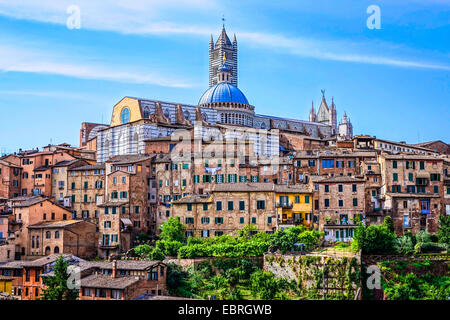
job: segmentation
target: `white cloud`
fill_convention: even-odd
[[[218,2],[211,0],[105,0],[101,1],[83,0],[43,0],[39,1],[31,0],[17,0],[13,3],[9,0],[0,0],[0,14],[20,19],[26,19],[50,23],[65,24],[67,19],[66,8],[73,3],[81,7],[81,27],[86,29],[110,31],[126,34],[181,34],[199,36],[205,36],[217,32],[216,28],[195,25],[169,22],[175,15],[180,13],[193,14],[193,21],[198,21],[201,14],[210,15],[211,11],[217,12],[223,9]],[[317,59],[367,64],[383,65],[406,68],[417,68],[443,70],[450,70],[450,65],[419,60],[398,58],[367,53],[379,48],[374,44],[372,50],[362,49],[366,44],[349,42],[344,40],[338,41],[328,41],[297,37],[293,38],[278,34],[238,31],[239,40],[243,40],[248,44],[276,50],[282,49],[294,55]],[[18,71],[61,73],[89,79],[93,74],[97,78],[102,78],[111,80],[177,86],[185,85],[145,74],[127,72],[113,71],[91,66],[87,69],[76,65],[57,65],[49,62],[38,67],[33,64],[23,64],[17,67]],[[435,0],[435,2],[445,3],[445,0]],[[392,47],[394,45],[385,43],[383,45]]]
[[[76,58],[57,54],[53,52],[40,51],[34,48],[26,47],[14,47],[0,44],[0,71],[5,72],[21,72],[47,74],[66,76],[84,79],[91,79],[112,81],[128,83],[133,83],[173,87],[192,87],[194,84],[165,76],[149,71],[135,70],[135,67],[117,66],[109,66],[89,61],[83,61]]]

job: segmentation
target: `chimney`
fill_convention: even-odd
[[[115,260],[113,260],[112,265],[112,278],[116,278],[117,274],[117,261]]]

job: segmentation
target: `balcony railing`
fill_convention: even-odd
[[[292,224],[297,225],[302,224],[303,219],[298,219],[291,218],[287,219],[278,219],[278,224]]]
[[[290,209],[294,208],[293,207],[293,203],[279,202],[280,203],[276,203],[277,208]]]

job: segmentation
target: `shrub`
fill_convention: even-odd
[[[355,230],[355,234],[352,243],[352,250],[357,251],[362,250],[362,254],[392,254],[396,252],[396,238],[395,234],[389,231],[385,225],[372,225],[368,227],[361,225]]]

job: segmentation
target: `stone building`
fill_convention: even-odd
[[[0,159],[0,198],[8,198],[19,197],[21,190],[21,178],[22,168],[18,165],[5,160]]]
[[[137,235],[141,233],[148,233],[155,228],[151,217],[150,190],[152,186],[150,177],[151,171],[151,156],[130,155],[128,156],[117,156],[110,159],[105,163],[105,201],[99,206],[104,210],[101,210],[98,223],[100,236],[99,243],[99,255],[106,257],[110,255],[129,250],[133,245]]]
[[[444,210],[441,200],[444,194],[443,163],[443,159],[435,157],[422,155],[400,154],[387,154],[383,153],[379,157],[382,175],[382,182],[381,193],[385,197],[384,204],[384,209],[390,210],[394,223],[395,229],[398,234],[402,234],[407,230],[411,230],[414,234],[422,230],[426,230],[431,233],[436,232],[438,227],[438,217]]]
[[[16,259],[25,258],[30,255],[34,248],[40,248],[43,240],[42,235],[36,235],[30,238],[30,233],[28,227],[39,223],[69,220],[71,215],[70,211],[63,207],[51,202],[48,198],[44,198],[39,196],[30,197],[13,205],[12,208],[13,212],[9,222],[10,226],[10,240],[15,246],[15,255]],[[31,248],[29,247],[31,243]]]
[[[99,219],[100,211],[99,206],[103,204],[105,197],[105,164],[97,164],[93,165],[85,165],[73,167],[68,169],[67,186],[67,194],[65,198],[65,205],[71,208],[72,212],[72,219],[82,219],[89,220],[97,224]]]
[[[42,222],[28,226],[29,233],[28,237],[29,241],[28,246],[28,255],[33,256],[47,256],[51,254],[72,254],[84,258],[93,258],[97,256],[97,239],[98,235],[96,230],[97,228],[94,223],[82,220],[65,220],[61,221],[48,221]],[[41,243],[33,241],[41,237]]]
[[[320,201],[319,206],[320,216],[319,225],[319,229],[325,233],[325,240],[330,242],[341,241],[347,242],[352,240],[354,230],[359,222],[363,222],[365,211],[365,180],[358,178],[347,176],[326,177],[318,182],[319,188],[319,197]]]
[[[224,234],[234,234],[245,226],[250,225],[255,226],[259,232],[274,232],[277,227],[277,218],[275,209],[274,194],[274,185],[267,183],[240,183],[234,184],[225,183],[221,184],[216,184],[211,195],[192,195],[173,202],[173,215],[180,218],[180,221],[187,226],[187,236],[200,236],[204,237],[217,236]]]
[[[87,161],[79,159],[75,159],[73,160],[68,160],[62,161],[57,163],[52,166],[52,195],[53,199],[59,203],[59,204],[64,205],[64,198],[68,197],[68,193],[69,185],[68,184],[69,170],[73,169],[77,167],[88,165]]]

